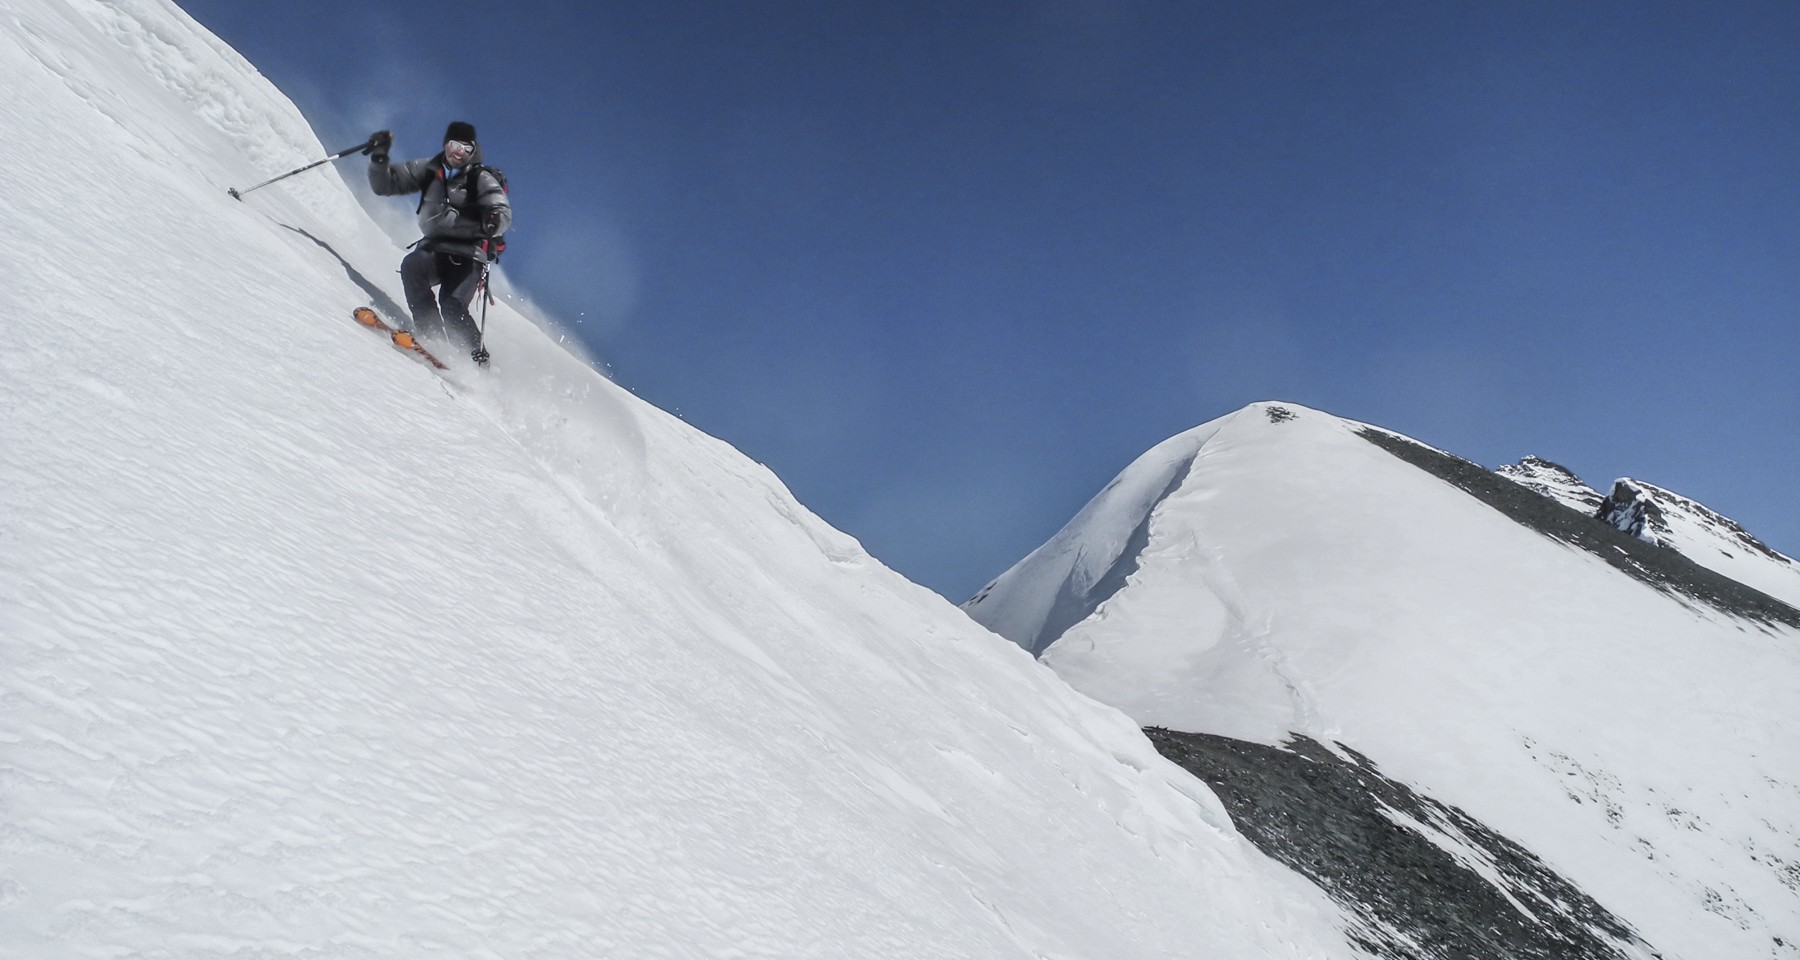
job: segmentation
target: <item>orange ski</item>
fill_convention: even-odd
[[[439,370],[449,368],[419,343],[411,332],[396,329],[386,322],[371,308],[365,306],[356,308],[353,312],[354,318],[362,325],[386,333],[397,348],[414,352]]]

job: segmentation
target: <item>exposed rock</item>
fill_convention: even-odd
[[[1262,851],[1317,883],[1359,922],[1351,936],[1358,946],[1379,957],[1430,960],[1617,960],[1660,956],[1620,919],[1527,850],[1466,814],[1383,775],[1372,760],[1338,743],[1336,752],[1313,740],[1296,736],[1279,748],[1218,736],[1150,728],[1145,731],[1161,753],[1208,783],[1224,803],[1238,829]]]
[[[1595,515],[1610,526],[1638,539],[1661,546],[1669,544],[1669,528],[1661,507],[1648,497],[1642,495],[1641,489],[1627,479],[1617,480],[1608,496],[1597,506]]]
[[[1599,491],[1587,484],[1571,470],[1557,463],[1534,456],[1526,456],[1519,463],[1501,466],[1495,470],[1497,474],[1561,503],[1581,513],[1594,515],[1603,498]]]

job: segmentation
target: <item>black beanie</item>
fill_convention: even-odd
[[[473,125],[463,121],[454,121],[449,124],[443,138],[444,142],[454,141],[476,142],[476,131]]]

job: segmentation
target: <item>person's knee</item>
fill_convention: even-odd
[[[436,310],[436,301],[432,289],[434,282],[429,262],[421,263],[416,256],[408,256],[401,263],[401,276],[403,289],[409,306],[416,311],[426,307]]]

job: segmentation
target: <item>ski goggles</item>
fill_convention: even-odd
[[[445,142],[445,153],[447,158],[458,159],[466,157],[472,154],[474,150],[474,143],[467,141],[451,140]]]

